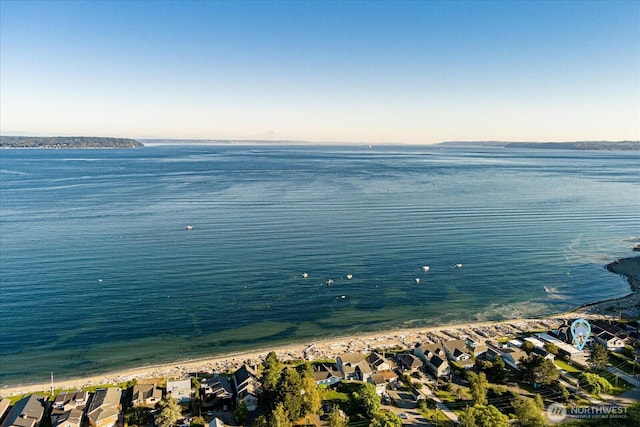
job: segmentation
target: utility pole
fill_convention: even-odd
[[[50,373],[51,383],[51,396],[53,399],[54,393],[54,389],[53,376],[53,372]]]
[[[438,412],[439,408],[436,402],[436,407],[435,411],[436,417],[436,427],[438,427]]]

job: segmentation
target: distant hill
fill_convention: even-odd
[[[437,145],[457,147],[480,146],[491,147],[514,148],[554,149],[585,150],[597,150],[618,151],[627,150],[640,151],[640,141],[588,141],[566,142],[512,142],[490,141],[447,141]]]
[[[16,136],[0,136],[0,148],[45,148],[50,149],[79,148],[134,148],[143,147],[144,145],[136,140],[123,138],[84,137],[38,137]]]

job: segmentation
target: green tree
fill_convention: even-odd
[[[282,370],[282,366],[278,359],[274,351],[268,353],[263,364],[262,374],[260,378],[263,392],[261,396],[262,406],[270,411],[274,409],[277,402],[278,383],[280,379]]]
[[[279,361],[275,352],[271,351],[267,355],[263,364],[263,369],[261,377],[261,381],[263,389],[270,390],[274,390],[276,389],[281,375],[282,367],[281,363]]]
[[[495,383],[501,384],[505,381],[507,373],[506,367],[504,361],[501,356],[497,355],[491,366],[487,368],[487,373],[492,379]]]
[[[206,423],[205,422],[204,418],[200,416],[194,416],[192,420],[190,425],[193,427],[204,427]]]
[[[527,341],[525,340],[522,346],[522,350],[529,354],[535,349],[535,345],[529,341]]]
[[[581,385],[591,393],[598,394],[602,392],[606,393],[611,391],[612,386],[607,379],[593,373],[582,373],[579,378],[580,385]]]
[[[345,427],[348,422],[348,418],[344,416],[340,409],[337,405],[334,405],[328,417],[328,423],[329,427]]]
[[[177,400],[169,395],[165,395],[157,405],[157,407],[159,410],[155,418],[155,422],[156,426],[161,427],[171,427],[181,416],[181,408]]]
[[[475,405],[472,407],[466,408],[463,413],[459,418],[463,426],[470,427],[509,427],[509,418],[503,414],[493,405],[486,406],[482,405]]]
[[[603,369],[605,365],[609,362],[609,356],[607,351],[605,347],[598,343],[596,343],[593,348],[591,352],[590,358],[590,362],[599,369]]]
[[[554,356],[558,354],[559,350],[558,346],[556,344],[548,342],[544,344],[544,349],[549,353],[553,354]]]
[[[285,407],[283,403],[277,403],[275,409],[271,413],[269,420],[269,427],[291,427],[292,425],[290,415]]]
[[[302,379],[303,407],[304,415],[311,414],[316,414],[320,412],[322,404],[321,399],[315,379],[313,369],[310,363],[306,362],[302,367],[301,375]]]
[[[362,412],[367,418],[371,419],[375,413],[379,411],[381,405],[381,401],[380,396],[377,395],[374,385],[369,383],[363,383],[355,395],[356,401],[359,407]]]
[[[303,400],[303,392],[302,381],[299,373],[294,369],[285,369],[282,373],[278,386],[277,397],[277,404],[282,403],[288,414],[290,422],[298,419],[304,415]]]
[[[546,425],[546,422],[543,414],[541,408],[539,408],[534,400],[523,398],[521,397],[516,399],[513,405],[515,409],[515,414],[521,427],[542,427]]]
[[[487,401],[487,392],[489,384],[487,380],[484,372],[480,372],[480,375],[473,372],[468,372],[468,378],[470,385],[470,391],[473,399],[476,405],[486,405]]]
[[[234,410],[233,413],[235,419],[239,424],[244,425],[248,418],[249,412],[245,402],[241,399],[238,404]]]
[[[368,427],[402,427],[402,419],[397,415],[387,410],[382,410],[374,413],[370,423]]]
[[[348,418],[345,416],[337,405],[334,405],[328,417],[328,421],[329,427],[345,427],[348,422]]]
[[[536,355],[523,360],[521,366],[521,374],[524,381],[542,385],[546,385],[554,383],[559,377],[559,372],[553,361]]]
[[[540,394],[536,394],[534,397],[534,401],[536,405],[540,410],[544,410],[544,402]]]
[[[130,408],[125,411],[125,423],[131,426],[144,426],[150,423],[151,418],[150,409],[145,407],[139,406],[134,407]]]

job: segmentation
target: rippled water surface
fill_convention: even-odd
[[[227,352],[274,343],[346,334],[356,331],[547,314],[628,293],[628,284],[602,268],[608,261],[631,254],[628,240],[640,235],[640,154],[628,152],[593,152],[480,148],[394,147],[160,146],[129,150],[5,150],[1,151],[0,224],[0,384],[47,380],[50,371],[67,376]]]

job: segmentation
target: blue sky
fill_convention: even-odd
[[[547,2],[489,1],[459,2],[320,2],[102,1],[98,2],[0,1],[0,125],[2,134],[115,136],[141,138],[276,139],[316,141],[433,143],[448,140],[502,140],[523,141],[640,139],[640,1]]]

